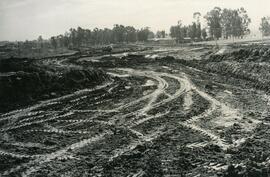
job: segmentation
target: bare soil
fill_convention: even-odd
[[[0,114],[0,176],[134,176],[168,176],[207,177],[211,176],[242,177],[256,176],[268,177],[270,173],[270,135],[270,124],[269,111],[270,99],[268,91],[269,74],[268,69],[269,55],[267,46],[261,51],[255,52],[260,46],[230,46],[220,52],[207,46],[191,46],[179,48],[156,48],[144,51],[136,51],[100,56],[81,56],[48,58],[39,61],[35,66],[41,70],[49,70],[56,75],[68,71],[64,78],[78,81],[76,73],[88,72],[95,73],[97,77],[87,76],[81,78],[88,78],[77,84],[71,86],[56,79],[56,83],[63,84],[59,90],[67,88],[65,93],[59,94],[57,90],[51,90],[58,94],[53,98],[46,98],[38,97],[39,102],[35,101],[8,112]],[[101,82],[92,82],[90,78],[95,78]],[[2,76],[11,71],[1,72]],[[42,89],[39,93],[47,93]],[[74,73],[72,68],[76,68]]]

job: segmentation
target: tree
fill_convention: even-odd
[[[240,18],[241,24],[241,30],[239,35],[242,37],[243,36],[250,33],[249,25],[251,22],[251,20],[248,15],[246,10],[242,7],[239,10],[238,8],[238,12],[241,19]]]
[[[38,44],[38,48],[42,49],[43,47],[43,39],[41,35],[40,35],[37,40]]]
[[[197,38],[201,38],[201,31],[200,22],[198,25],[194,22],[193,21],[192,25],[186,26],[182,26],[181,20],[180,22],[179,20],[178,25],[174,26],[171,26],[170,31],[170,35],[171,37],[176,39],[176,42],[181,43],[179,42],[184,42],[184,38],[189,37],[194,40],[197,36]],[[200,28],[199,29],[199,30],[196,29]]]
[[[221,19],[221,8],[217,7],[214,8],[214,9],[207,13],[208,14],[204,17],[207,21],[207,25],[209,26],[209,31],[211,36],[215,38],[215,40],[217,40],[222,36]]]
[[[154,32],[150,31],[149,32],[147,38],[147,39],[151,39],[155,38],[155,36]]]
[[[179,44],[183,39],[184,38],[183,34],[181,30],[181,24],[179,24],[175,26],[171,26],[170,31],[170,35],[173,39],[174,37]]]
[[[77,37],[76,35],[76,41],[77,47],[78,47],[82,46],[85,42],[84,30],[80,27],[77,28],[77,34],[76,32]]]
[[[39,36],[37,41],[40,43],[44,42],[43,41],[43,39],[41,35]]]
[[[98,35],[99,31],[99,29],[98,28],[94,28],[93,32],[92,33],[92,44],[95,45],[99,44],[99,40],[98,42],[99,38],[98,36],[100,35]]]
[[[115,39],[116,42],[119,43],[126,41],[126,30],[124,26],[122,25],[120,25],[116,24],[113,29],[113,31]]]
[[[64,45],[63,35],[58,35],[57,37],[56,35],[57,47],[58,45],[61,49]]]
[[[223,8],[221,22],[222,28],[222,32],[225,39],[228,39],[228,37],[232,36],[233,33],[232,28],[233,28],[232,24],[233,14],[232,10],[228,9],[225,8],[224,10]]]
[[[72,47],[73,48],[76,46],[78,46],[77,39],[77,33],[75,29],[72,28],[68,31],[70,31],[70,38],[69,36],[70,40],[70,44]]]
[[[166,36],[166,33],[163,29],[161,32],[162,39],[163,38],[167,37]]]
[[[160,31],[157,31],[156,36],[158,38],[165,38],[166,34],[164,30]]]
[[[196,37],[199,39],[201,39],[202,33],[201,29],[201,25],[199,22],[196,27]]]
[[[50,42],[54,49],[58,48],[57,47],[57,42],[55,37],[51,37]]]
[[[187,33],[187,29],[186,27],[182,27],[182,22],[183,21],[179,20],[177,25],[175,26],[171,26],[170,31],[170,35],[171,37],[176,39],[176,43],[177,42],[179,43],[183,41],[184,37],[186,37],[186,36],[188,32]]]
[[[193,17],[196,21],[198,25],[200,22],[201,13],[200,12],[196,12],[194,14],[193,12]]]
[[[264,36],[270,36],[270,17],[263,17],[261,20],[261,22],[259,30],[261,31],[263,37]]]
[[[136,29],[135,28],[131,26],[127,26],[125,30],[127,34],[126,38],[126,42],[136,42],[137,38]]]
[[[67,31],[63,37],[63,46],[67,48],[69,47],[69,41],[70,43],[69,38],[69,33],[68,35]]]
[[[205,27],[203,30],[202,28],[202,34],[203,40],[206,40],[207,34]]]
[[[113,43],[113,31],[110,29],[106,28],[102,30],[101,30],[103,34],[102,37],[103,35],[103,42],[104,44],[108,44]]]
[[[197,26],[195,22],[193,22],[192,25],[189,26],[189,30],[188,35],[193,41],[196,37],[197,31]]]
[[[249,31],[250,31],[248,27],[251,21],[249,17],[248,16],[247,11],[243,8],[238,9],[234,10],[230,9],[223,9],[222,14],[221,23],[222,27],[222,31],[224,38],[233,37],[231,38],[240,37],[242,38],[245,35],[249,33]]]
[[[189,27],[188,26],[185,26],[181,27],[180,31],[181,29],[181,35],[182,33],[183,38],[185,38],[189,36],[188,34],[189,30]]]
[[[138,42],[139,41],[144,42],[148,40],[148,37],[151,32],[150,31],[148,27],[144,28],[142,28],[142,29],[137,31]]]
[[[200,12],[196,12],[194,13],[193,14],[193,18],[194,18],[196,22],[195,25],[196,25],[195,27],[193,22],[192,27],[192,35],[194,35],[192,39],[194,39],[196,37],[197,39],[201,39],[201,24],[200,22],[201,14]]]

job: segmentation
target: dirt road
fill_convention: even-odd
[[[1,167],[0,172],[2,176],[52,176],[61,174],[63,176],[195,176],[199,174],[207,176],[224,172],[233,160],[231,151],[240,147],[251,137],[256,129],[263,121],[262,113],[267,114],[267,103],[270,99],[264,92],[249,88],[244,88],[238,85],[233,85],[222,77],[214,74],[209,74],[197,69],[171,63],[157,61],[149,65],[143,65],[124,67],[106,68],[112,79],[92,89],[86,89],[58,98],[41,102],[32,106],[0,115],[0,121],[1,143],[0,147]],[[152,51],[144,59],[157,57],[165,52]],[[194,55],[193,50],[185,50],[185,56]]]

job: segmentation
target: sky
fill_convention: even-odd
[[[31,40],[36,39],[40,34],[45,39],[58,34],[63,34],[71,28],[76,28],[80,26],[84,28],[92,29],[96,27],[101,28],[112,28],[114,24],[132,25],[137,28],[148,27],[153,31],[162,30],[169,32],[170,26],[177,24],[177,20],[182,20],[182,24],[190,24],[193,20],[193,13],[199,11],[204,15],[216,6],[224,8],[238,8],[243,7],[247,10],[252,22],[250,28],[253,32],[258,30],[261,17],[266,16],[270,16],[270,0],[0,0],[0,41],[7,40],[13,41],[20,40]]]

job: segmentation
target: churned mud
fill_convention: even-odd
[[[216,51],[204,46],[191,47],[155,49],[151,50],[94,57],[66,57],[39,61],[38,66],[42,72],[45,66],[49,68],[56,79],[50,79],[49,85],[54,82],[62,84],[59,90],[67,86],[66,92],[59,92],[55,89],[55,97],[38,98],[28,94],[40,101],[32,101],[22,106],[18,103],[18,107],[0,114],[0,176],[142,176],[241,176],[269,176],[270,159],[269,154],[269,128],[270,124],[269,111],[270,98],[267,88],[269,74],[267,70],[255,69],[268,66],[260,63],[270,61],[267,57],[268,48],[260,51],[251,62],[246,61],[236,52],[241,52],[252,58],[252,54],[248,54],[239,49],[226,48]],[[66,83],[58,80],[59,73],[66,79]],[[7,77],[11,70],[1,74],[1,78]],[[68,85],[70,79],[77,83]],[[17,75],[21,69],[17,69],[13,74]],[[49,94],[41,88],[40,93]],[[258,48],[250,48],[250,53]],[[39,71],[35,71],[38,79]],[[44,79],[39,79],[42,84]],[[26,70],[32,75],[32,71]]]

